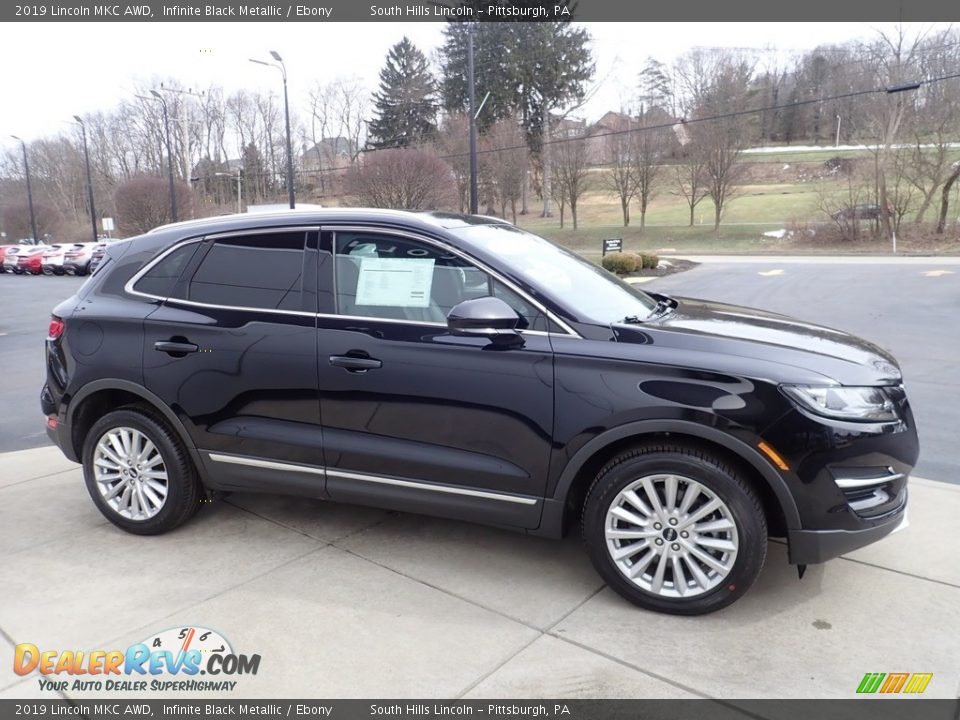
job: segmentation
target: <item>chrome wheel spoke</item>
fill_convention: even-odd
[[[685,517],[678,527],[678,529],[685,528],[719,509],[724,504],[718,498],[714,498],[698,509],[691,515]]]
[[[680,515],[685,515],[688,513],[693,502],[700,494],[699,486],[690,486],[688,485],[684,493],[683,499],[679,511]]]
[[[671,557],[672,565],[674,586],[680,596],[687,594],[688,586],[687,581],[683,569],[683,563],[681,558],[678,554]]]
[[[666,511],[671,512],[676,509],[676,502],[678,486],[678,477],[671,475],[665,479],[665,503],[664,507]]]
[[[653,511],[634,491],[630,490],[623,493],[623,495],[631,505],[647,517],[651,517],[655,514]]]
[[[632,539],[638,539],[657,537],[661,532],[654,530],[643,530],[621,529],[607,529],[605,532],[607,538]]]
[[[698,585],[703,590],[709,589],[711,585],[709,580],[697,563],[689,558],[688,556],[684,556],[684,560],[687,566]]]
[[[665,571],[669,561],[666,552],[660,555],[658,564],[651,584],[651,588],[655,593],[659,593],[662,591]]]
[[[715,571],[722,574],[726,574],[727,568],[724,564],[711,555],[688,543],[686,546],[691,555]]]
[[[663,507],[660,499],[652,483],[648,478],[644,478],[641,483],[645,493],[650,501],[654,514],[661,516],[663,515]]]
[[[622,507],[617,507],[610,512],[620,519],[626,522],[639,527],[644,527],[648,524],[647,520]]]
[[[613,556],[615,560],[621,560],[628,558],[649,547],[649,543],[645,541],[641,541],[633,544],[622,546],[619,548]]]
[[[709,521],[705,523],[695,524],[692,529],[693,530],[698,533],[706,533],[730,530],[735,527],[732,521],[725,518],[717,520]]]
[[[732,552],[736,550],[736,546],[732,542],[728,540],[710,537],[701,536],[694,539],[694,540],[697,545],[726,552]]]

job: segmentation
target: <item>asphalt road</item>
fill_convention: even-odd
[[[960,307],[960,267],[951,273],[936,265],[883,265],[849,262],[838,264],[809,264],[772,260],[769,264],[752,262],[708,263],[687,272],[655,280],[644,287],[670,294],[700,297],[778,311],[861,335],[892,351],[902,365],[906,385],[918,423],[922,449],[916,475],[931,479],[960,484],[960,466],[951,452],[960,435]],[[38,400],[44,377],[43,342],[51,308],[79,288],[84,278],[2,275],[0,282],[0,452],[48,445]]]

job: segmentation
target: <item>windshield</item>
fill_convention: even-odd
[[[450,228],[450,232],[495,255],[532,286],[555,298],[565,306],[579,319],[606,324],[621,321],[629,317],[646,318],[657,305],[654,299],[617,278],[610,273],[549,241],[515,227],[503,224],[485,224],[466,227]]]

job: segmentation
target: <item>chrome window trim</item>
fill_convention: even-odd
[[[388,234],[421,242],[440,248],[475,266],[490,275],[527,301],[547,318],[563,329],[564,333],[553,333],[554,335],[563,334],[578,338],[582,337],[565,322],[534,299],[524,290],[481,261],[442,241],[409,231],[374,226],[325,224],[321,226],[321,231],[331,231],[335,235],[339,231]],[[336,238],[334,237],[333,255],[334,265],[334,275],[336,272]],[[402,321],[417,324],[434,324],[412,321]],[[337,314],[336,317],[355,317]],[[390,320],[378,318],[368,318],[372,320]]]
[[[257,458],[219,453],[206,452],[207,457],[213,462],[320,475],[365,482],[369,482],[413,489],[467,496],[526,505],[534,505],[538,502],[537,498],[485,491],[439,484],[415,481],[408,479],[381,476],[351,471],[344,471],[318,466],[309,466],[264,460]]]
[[[268,234],[280,228],[259,228],[255,229],[220,233],[190,238],[172,245],[147,263],[128,280],[124,287],[124,293],[153,300],[192,307],[309,317],[367,321],[374,322],[447,328],[446,323],[326,313],[214,304],[161,296],[135,290],[134,286],[145,274],[169,254],[186,245],[220,238],[247,235]],[[281,228],[289,231],[340,230],[359,232],[386,233],[428,243],[441,248],[479,267],[529,302],[550,320],[563,329],[565,333],[555,333],[522,329],[517,331],[524,335],[537,336],[564,335],[583,339],[569,325],[532,298],[520,288],[483,263],[439,241],[419,235],[389,228],[380,228],[373,226],[349,226],[331,225]]]

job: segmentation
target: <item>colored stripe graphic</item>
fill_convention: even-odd
[[[923,693],[932,678],[933,674],[931,673],[914,673],[904,690],[905,693]]]
[[[890,673],[880,689],[879,693],[899,693],[906,682],[910,674],[908,673]]]
[[[857,694],[872,694],[878,692],[882,694],[894,694],[903,693],[918,694],[923,693],[933,677],[933,673],[871,673],[867,672],[863,677],[856,690]]]
[[[866,673],[857,689],[857,693],[866,694],[871,694],[876,692],[885,676],[885,673]]]

